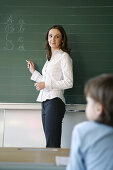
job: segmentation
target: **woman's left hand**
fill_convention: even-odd
[[[35,83],[34,85],[38,91],[39,91],[45,88],[45,82],[37,82],[39,83]]]

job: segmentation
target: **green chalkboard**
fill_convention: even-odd
[[[71,56],[73,60],[74,82],[73,88],[65,91],[66,103],[85,103],[83,92],[85,82],[91,77],[95,76],[102,73],[113,73],[113,0],[80,0],[82,1],[76,0],[34,0],[0,0],[0,102],[9,103],[35,103],[38,93],[33,86],[34,82],[30,80],[30,74],[27,68],[26,61],[24,60],[32,60],[35,64],[36,67],[40,72],[45,62],[45,51],[44,46],[45,38],[45,34],[48,28],[54,24],[61,24],[65,29],[67,33],[68,39],[68,43],[71,49]]]

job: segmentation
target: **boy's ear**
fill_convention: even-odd
[[[103,111],[103,107],[102,104],[98,103],[97,104],[97,112],[98,116],[102,116],[101,115]]]

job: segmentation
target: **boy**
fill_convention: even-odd
[[[86,114],[87,118],[89,121],[78,124],[74,129],[72,135],[71,151],[70,156],[70,161],[67,167],[67,170],[113,170],[113,75],[111,74],[104,74],[91,79],[87,82],[87,83],[85,87],[85,94],[87,102],[86,110]]]

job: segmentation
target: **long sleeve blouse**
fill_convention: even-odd
[[[45,82],[45,88],[41,90],[40,91],[39,95],[37,99],[37,101],[42,102],[48,99],[51,99],[57,97],[61,98],[61,99],[65,104],[64,91],[66,89],[72,88],[73,84],[73,73],[72,64],[72,60],[68,53],[65,52],[60,49],[61,50],[55,50],[52,56],[50,61],[47,60],[42,70],[42,74],[40,74],[36,69],[34,72],[31,77],[31,80],[33,80],[37,82]]]

